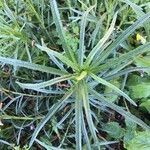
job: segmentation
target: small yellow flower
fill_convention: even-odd
[[[137,41],[142,43],[143,44],[147,43],[146,42],[146,39],[138,33],[136,35],[136,39]]]

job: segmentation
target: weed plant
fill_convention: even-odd
[[[150,128],[146,123],[131,113],[130,109],[138,107],[136,101],[129,96],[126,84],[129,73],[141,71],[149,71],[150,67],[136,67],[133,60],[142,54],[147,55],[150,50],[149,36],[150,28],[150,13],[146,1],[139,1],[140,6],[128,0],[111,0],[101,1],[97,0],[89,1],[74,1],[38,0],[4,1],[0,1],[0,44],[1,82],[0,86],[1,92],[1,115],[0,146],[4,149],[12,148],[13,149],[34,149],[38,148],[43,149],[75,149],[79,150],[86,149],[90,150],[97,149],[112,149],[111,145],[115,144],[123,140],[126,147],[125,142],[130,140],[131,137],[127,136],[126,128],[131,129],[140,130],[149,132]],[[141,31],[148,37],[146,43],[133,46],[130,42],[128,38]],[[124,120],[118,121],[112,117],[119,114]]]

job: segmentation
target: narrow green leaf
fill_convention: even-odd
[[[50,119],[58,110],[67,99],[72,95],[73,91],[72,90],[68,92],[58,101],[60,102],[58,102],[53,106],[52,106],[47,114],[46,116],[45,114],[45,116],[38,125],[34,131],[34,134],[33,132],[29,145],[29,147],[30,149],[33,144],[40,131],[44,126]]]
[[[120,107],[110,102],[104,97],[95,91],[96,90],[90,89],[90,92],[95,98],[104,103],[104,105],[105,105],[110,108],[114,110],[123,116],[139,125],[140,126],[147,130],[150,130],[150,126],[149,126],[146,124],[141,120],[135,116],[131,114],[131,113],[124,110]],[[101,106],[101,103],[100,104]]]
[[[88,95],[87,86],[85,82],[86,81],[83,81],[81,87],[82,96],[83,100],[83,104],[86,116],[86,117],[88,124],[89,127],[94,140],[95,144],[98,143],[98,139],[96,133],[96,129],[94,125],[92,117],[91,112],[89,101]]]
[[[50,4],[53,17],[56,27],[57,32],[59,35],[59,37],[62,43],[63,48],[66,54],[69,58],[70,59],[74,62],[76,62],[73,51],[70,49],[69,48],[67,44],[65,33],[63,27],[60,16],[56,0],[50,0]]]
[[[27,89],[41,89],[46,87],[49,86],[53,85],[60,82],[68,80],[74,78],[74,76],[72,75],[66,75],[52,79],[51,80],[40,83],[32,84],[28,83],[24,83],[16,82],[20,87]]]
[[[84,46],[85,42],[84,40],[85,36],[85,31],[87,19],[89,12],[96,6],[91,6],[82,16],[81,20],[80,31],[80,39],[79,43],[78,58],[79,63],[82,67],[83,63],[84,56],[85,50],[85,44]]]
[[[9,18],[11,21],[12,21],[19,27],[18,23],[16,19],[18,17],[14,16],[14,14],[13,13],[8,6],[5,0],[4,1],[4,10],[6,14]]]
[[[111,68],[118,68],[116,67],[121,66],[119,65],[126,62],[127,63],[128,63],[133,60],[133,59],[139,55],[144,53],[145,52],[150,52],[150,42],[148,43],[147,43],[136,48],[137,49],[132,50],[127,53],[123,54],[119,57],[110,59],[108,59],[106,63],[99,66],[98,65],[97,67],[98,63],[95,63],[91,70],[93,70],[93,72],[98,73],[100,71],[105,70]]]
[[[75,124],[76,122],[75,126],[76,134],[75,136],[76,140],[76,150],[82,150],[82,129],[81,131],[82,123],[82,117],[81,119],[82,111],[83,111],[82,108],[83,105],[82,100],[82,95],[80,94],[80,90],[81,90],[79,85],[77,85],[76,93],[75,108]]]
[[[34,4],[32,0],[27,0],[23,2],[27,3],[26,4],[27,8],[29,8],[29,12],[30,10],[33,16],[34,15],[37,20],[40,24],[39,25],[44,31],[44,32],[53,44],[54,44],[54,43],[48,31],[45,26],[44,21],[41,14],[42,12],[37,13],[39,12],[36,10],[36,6],[34,6]]]
[[[130,6],[131,6],[131,7],[137,15],[137,18],[139,18],[143,16],[144,15],[146,14],[144,13],[142,7],[138,5],[137,5],[129,0],[122,0],[120,1],[124,2]],[[150,39],[150,34],[149,36],[150,32],[150,28],[149,24],[145,23],[144,26],[145,32],[146,30],[146,34],[148,37],[148,42]]]
[[[53,55],[67,65],[71,67],[76,70],[79,70],[78,65],[75,63],[74,63],[67,58],[68,57],[63,56],[63,54],[59,53],[44,46],[41,46],[37,44],[36,45],[40,50],[44,51],[49,55]]]
[[[35,9],[35,8],[31,0],[26,0],[26,2],[24,2],[28,4],[26,5],[31,9],[29,10],[33,13],[31,14],[34,14],[36,18],[43,28],[44,28],[44,23],[40,16]]]
[[[96,66],[97,66],[107,58],[111,52],[117,48],[126,38],[130,35],[139,27],[146,21],[150,18],[150,13],[148,13],[144,15],[133,24],[124,31],[123,32],[120,36],[118,36],[116,40],[109,46],[108,47],[101,55],[99,58],[99,60],[96,64]]]
[[[86,127],[84,119],[83,111],[82,113],[82,130],[84,137],[84,138],[86,142],[86,144],[87,150],[93,150],[91,148],[90,139],[89,139]]]
[[[90,75],[93,79],[106,86],[107,86],[112,89],[116,92],[124,97],[131,103],[136,106],[137,106],[135,102],[126,94],[118,88],[112,84],[101,78],[91,73]]]
[[[45,148],[47,149],[45,150],[66,150],[64,149],[60,149],[62,148],[55,147],[48,145],[45,143],[37,139],[35,139],[36,142]]]
[[[10,144],[10,142],[5,141],[1,139],[0,138],[0,143],[2,143],[11,147],[14,148],[14,144]]]
[[[13,65],[15,67],[22,67],[27,68],[32,70],[36,70],[39,71],[53,74],[58,75],[64,75],[67,73],[60,70],[50,67],[43,66],[41,65],[35,64],[20,60],[8,58],[6,57],[1,57],[0,55],[0,62],[7,64]]]
[[[104,36],[97,44],[92,50],[89,54],[86,60],[85,65],[88,66],[90,64],[94,57],[98,52],[101,53],[102,53],[101,47],[102,49],[102,47],[108,39],[112,33],[114,29],[115,24],[117,17],[117,11],[114,16],[111,24],[110,27]]]
[[[12,119],[10,120],[31,120],[31,121],[35,120],[39,120],[43,118],[42,116],[30,117],[23,117],[15,116],[11,116],[6,114],[4,115],[0,115],[0,119],[5,119],[3,120],[7,119],[6,120]]]
[[[114,74],[107,76],[104,77],[105,80],[110,80],[114,78],[116,78],[123,75],[133,72],[134,72],[138,71],[136,72],[140,71],[144,71],[142,72],[149,71],[150,71],[150,67],[130,67],[132,68],[128,68],[120,71]]]

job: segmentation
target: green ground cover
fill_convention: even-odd
[[[150,57],[150,0],[44,0],[0,0],[0,149],[5,150],[9,149],[16,150],[34,150],[38,149],[43,150],[114,150],[150,150]]]

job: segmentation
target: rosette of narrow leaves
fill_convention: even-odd
[[[47,67],[43,66],[9,58],[0,57],[0,62],[20,67],[24,67],[30,69],[38,70],[44,72],[56,75],[56,78],[40,83],[32,84],[34,83],[23,83],[17,82],[22,88],[35,90],[40,91],[63,81],[67,81],[70,86],[67,90],[63,97],[53,105],[45,116],[40,122],[35,129],[30,141],[29,146],[30,148],[34,142],[39,141],[37,137],[39,133],[45,125],[56,113],[62,109],[65,103],[70,100],[71,105],[75,111],[73,115],[75,124],[75,128],[76,150],[82,150],[84,145],[86,145],[86,148],[90,150],[94,148],[99,149],[102,141],[98,136],[98,132],[99,132],[96,128],[95,117],[96,115],[92,109],[95,105],[95,109],[99,109],[103,106],[110,108],[116,111],[126,118],[127,118],[134,122],[146,130],[150,130],[150,127],[141,120],[127,111],[113,103],[108,100],[104,95],[99,93],[95,87],[97,86],[105,86],[111,88],[117,94],[124,97],[128,102],[136,106],[136,103],[124,92],[120,89],[108,81],[114,78],[120,76],[132,71],[143,70],[143,68],[130,68],[127,70],[123,70],[126,65],[132,62],[133,58],[143,53],[150,51],[150,43],[147,43],[132,50],[127,53],[121,54],[114,58],[110,56],[120,45],[130,35],[138,28],[150,18],[150,13],[145,14],[136,21],[129,27],[124,31],[112,42],[109,41],[114,28],[117,17],[117,13],[115,14],[108,30],[105,34],[103,38],[99,40],[99,41],[90,52],[87,53],[86,49],[85,40],[85,30],[88,20],[88,16],[90,12],[95,6],[88,8],[82,15],[80,25],[80,30],[79,49],[75,52],[68,47],[64,29],[61,20],[56,0],[51,0],[50,3],[54,21],[56,26],[56,29],[62,42],[63,52],[57,52],[49,48],[42,42],[42,45],[36,44],[35,46],[39,49],[47,54],[56,66],[56,68],[52,67]],[[150,68],[144,68],[145,70]],[[70,72],[67,70],[73,70]],[[107,47],[105,46],[107,43]]]

